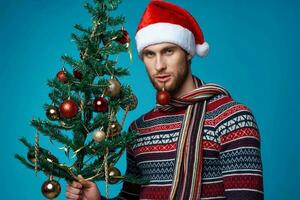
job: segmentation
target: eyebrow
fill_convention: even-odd
[[[168,49],[174,49],[179,48],[175,45],[170,45],[165,47],[160,51],[162,52],[166,51]]]
[[[149,50],[144,50],[143,49],[142,54],[151,53],[155,53],[153,51]]]
[[[174,49],[178,47],[175,45],[169,45],[165,47],[160,50],[160,52],[163,52],[167,50],[168,49]],[[147,50],[143,50],[142,54],[150,53],[154,53],[154,51],[146,49]]]

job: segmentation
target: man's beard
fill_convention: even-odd
[[[171,74],[174,79],[171,85],[165,85],[165,87],[160,85],[155,81],[155,78],[151,77],[148,72],[149,79],[151,80],[152,84],[156,89],[157,91],[161,91],[162,89],[162,87],[164,87],[164,90],[169,92],[171,95],[172,96],[178,92],[181,88],[186,80],[187,80],[190,69],[190,67],[189,66],[185,66],[180,70],[179,70],[177,74]]]

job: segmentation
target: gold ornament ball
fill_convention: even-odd
[[[111,123],[110,128],[110,135],[108,136],[113,137],[119,135],[120,132],[122,127],[121,126],[117,121],[115,121]]]
[[[109,177],[108,182],[111,184],[115,184],[121,179],[114,176],[121,176],[121,174],[120,170],[114,167],[109,167],[108,169],[108,173]]]
[[[59,183],[60,182],[58,182],[54,180],[49,180],[45,182],[44,182],[41,188],[42,193],[46,198],[51,199],[55,198],[59,195],[61,191],[61,187]]]
[[[46,114],[49,120],[58,120],[60,117],[59,108],[53,105],[52,105],[48,107],[46,111]]]
[[[104,140],[106,135],[104,131],[100,130],[96,130],[98,131],[94,132],[93,136],[93,140],[96,142],[100,142]]]
[[[114,79],[109,79],[108,82],[109,82],[109,86],[105,89],[105,92],[104,92],[106,96],[113,97],[115,97],[119,95],[121,88],[121,86],[118,80]]]

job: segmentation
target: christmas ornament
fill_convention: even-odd
[[[41,188],[42,193],[46,198],[51,199],[55,198],[59,195],[61,191],[61,187],[59,183],[59,182],[50,179],[43,183],[42,187]]]
[[[158,104],[162,105],[166,105],[169,104],[171,97],[171,96],[168,92],[164,90],[164,87],[163,90],[158,92],[156,98],[156,99],[158,103]]]
[[[58,107],[54,106],[55,105],[51,105],[47,108],[46,112],[46,116],[47,116],[49,120],[58,120],[60,117],[60,115]]]
[[[108,80],[109,84],[109,85],[105,90],[104,94],[107,96],[111,97],[115,97],[119,95],[121,87],[119,81],[113,78],[112,78]]]
[[[62,116],[63,117],[68,118],[72,118],[76,115],[78,111],[78,107],[76,103],[76,102],[71,99],[67,99],[69,100],[66,100],[61,104],[59,109],[60,113]]]
[[[102,97],[97,97],[93,102],[93,108],[95,112],[106,112],[108,108],[108,103],[106,99]]]
[[[77,70],[74,69],[73,72],[74,77],[75,77],[80,80],[81,80],[83,76],[81,72]]]
[[[114,167],[109,167],[108,170],[108,175],[109,177],[108,182],[111,184],[116,184],[120,179],[119,177],[121,176],[121,172],[119,171],[120,170]]]
[[[109,129],[110,127],[109,137],[113,137],[119,135],[122,127],[121,126],[117,121],[113,121],[110,125]]]
[[[61,82],[66,83],[67,82],[67,78],[65,68],[62,68],[62,70],[58,72],[56,76],[57,76],[57,77]]]
[[[105,132],[101,130],[96,130],[98,131],[94,132],[93,136],[93,140],[96,142],[100,142],[104,140],[106,136]]]
[[[119,29],[119,32],[121,36],[116,38],[115,40],[119,43],[121,44],[125,44],[130,42],[130,39],[129,34],[123,27],[120,31]]]
[[[135,95],[131,95],[129,96],[121,103],[120,107],[124,110],[128,109],[128,111],[132,111],[133,110],[137,107],[138,103],[138,100],[136,96]]]

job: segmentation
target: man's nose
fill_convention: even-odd
[[[164,60],[161,56],[157,56],[156,63],[155,64],[155,68],[158,72],[163,71],[166,67],[166,62],[165,64]]]

